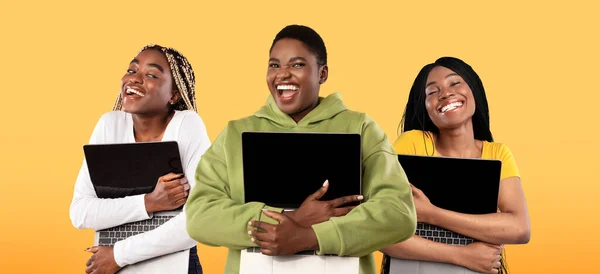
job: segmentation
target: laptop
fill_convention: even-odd
[[[484,214],[497,212],[500,179],[502,162],[498,160],[428,156],[399,154],[398,159],[407,176],[410,183],[421,190],[435,206],[452,211],[469,214]],[[453,245],[463,246],[472,243],[474,239],[446,229],[425,223],[418,222],[415,234],[432,241]],[[418,273],[410,269],[419,269],[418,261],[401,260],[387,257],[385,267],[389,269],[387,273]],[[457,267],[452,265],[442,264],[436,267]]]
[[[244,202],[262,202],[269,206],[292,210],[297,209],[307,197],[321,188],[325,180],[329,180],[329,189],[320,200],[329,200],[345,196],[362,194],[362,139],[359,133],[306,133],[272,132],[242,132],[242,158],[243,162]],[[338,273],[359,274],[359,257],[343,257],[335,255],[317,256],[316,251],[306,251],[287,256],[268,256],[261,253],[258,247],[241,250],[240,274],[289,274],[302,273],[327,274]],[[360,205],[357,201],[346,205]]]
[[[156,185],[158,178],[171,172],[176,173],[183,173],[182,165],[177,142],[173,141],[163,142],[127,143],[123,144],[88,144],[83,147],[86,160],[91,180],[98,198],[119,198],[152,192]],[[154,213],[151,219],[134,222],[102,230],[96,231],[94,239],[94,245],[107,246],[112,246],[117,242],[138,234],[153,230],[181,212],[184,206],[182,206],[174,210]]]

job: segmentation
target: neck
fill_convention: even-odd
[[[133,121],[134,135],[136,142],[156,142],[161,141],[167,126],[169,123],[175,112],[170,110],[168,112],[160,114],[147,115],[143,114],[133,114],[132,117]]]
[[[292,114],[290,114],[290,117],[297,123],[300,121],[309,113],[314,109],[317,108],[315,107],[319,104],[319,100],[317,97],[317,100],[312,104],[306,108],[299,112]]]
[[[435,144],[438,154],[449,157],[466,158],[481,158],[482,150],[482,142],[474,138],[473,127],[471,121],[469,123],[456,128],[446,129],[440,129],[440,133],[435,136]]]

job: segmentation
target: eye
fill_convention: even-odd
[[[128,69],[127,72],[127,74],[132,74],[136,73],[136,71],[132,69]]]
[[[429,90],[431,91],[427,91],[427,96],[433,95],[435,93],[439,91],[437,90]]]
[[[158,77],[152,74],[147,74],[147,75],[149,78],[158,79]]]
[[[291,66],[295,68],[300,68],[305,66],[307,64],[301,63],[295,63]]]
[[[279,68],[279,64],[274,63],[270,63],[269,66],[269,68]]]
[[[457,82],[452,82],[450,85],[451,87],[457,85],[461,83],[460,81],[455,81]]]

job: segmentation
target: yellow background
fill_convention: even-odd
[[[578,1],[518,1],[510,4],[505,1],[410,1],[406,3],[370,1],[357,5],[344,1],[222,1],[179,3],[175,1],[117,1],[113,2],[63,1],[1,1],[0,5],[0,89],[2,94],[0,148],[0,273],[83,273],[89,254],[83,251],[92,243],[93,231],[73,229],[68,214],[75,179],[83,157],[82,145],[86,143],[100,114],[110,110],[129,61],[144,44],[152,42],[177,48],[189,58],[196,72],[199,111],[213,140],[229,120],[249,115],[264,103],[268,95],[265,79],[269,46],[276,33],[287,24],[298,23],[314,27],[325,40],[329,55],[330,78],[322,88],[323,96],[339,90],[349,108],[369,113],[393,140],[413,79],[423,65],[445,55],[456,56],[471,64],[482,78],[490,102],[492,130],[496,139],[509,145],[519,164],[532,222],[531,242],[526,245],[506,247],[511,273],[592,273],[598,245],[598,155],[599,55],[598,28],[600,24],[597,5]],[[226,249],[199,246],[199,254],[206,273],[222,273]]]

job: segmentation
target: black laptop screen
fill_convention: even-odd
[[[158,178],[171,172],[176,173],[182,173],[183,171],[177,142],[171,141],[167,142],[130,143],[124,144],[93,144],[84,146],[84,151],[89,172],[92,183],[99,198],[120,198],[135,195],[149,193],[153,191],[158,180]]]
[[[362,176],[361,167],[361,136],[357,134],[335,133],[284,133],[262,132],[243,132],[242,138],[243,172],[245,202],[262,202],[270,206],[282,208],[298,208],[305,199],[320,188],[326,179],[329,180],[329,190],[321,200],[328,200],[344,196],[362,194],[361,180]]]
[[[434,206],[453,211],[470,214],[484,214],[497,212],[501,164],[500,160],[488,160],[408,155],[398,155],[399,161],[405,171],[410,183],[424,192]]]

